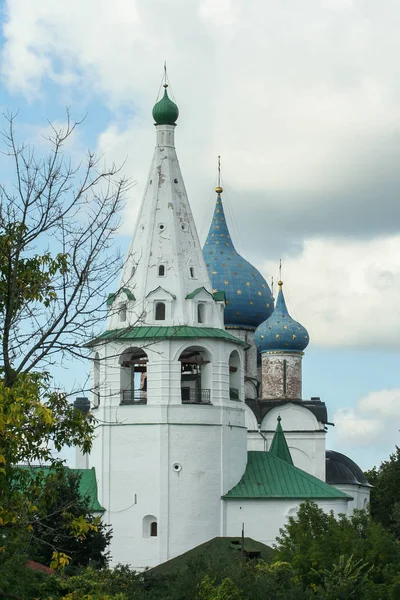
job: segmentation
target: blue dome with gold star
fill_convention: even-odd
[[[254,336],[254,340],[257,348],[260,353],[267,352],[286,352],[302,352],[307,346],[309,342],[309,338],[307,330],[290,316],[287,309],[282,288],[283,283],[279,280],[279,291],[275,309],[272,315],[257,328]]]
[[[214,292],[225,291],[226,301],[224,319],[226,327],[254,329],[271,315],[274,307],[273,300],[269,286],[258,270],[237,253],[231,239],[225,218],[221,197],[222,188],[217,187],[218,196],[211,226],[203,249],[203,253],[208,270]]]

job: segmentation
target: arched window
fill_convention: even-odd
[[[157,518],[153,515],[147,515],[143,517],[142,526],[142,534],[143,538],[157,537],[158,534],[157,529]]]
[[[184,350],[179,358],[181,365],[181,396],[182,404],[211,404],[211,358],[208,351],[200,347],[193,346]]]
[[[98,353],[96,353],[94,360],[93,383],[94,387],[93,391],[94,397],[94,406],[97,407],[100,405],[100,358]]]
[[[119,309],[119,319],[121,322],[125,322],[127,317],[127,307],[126,303],[121,303]]]
[[[240,366],[240,358],[238,353],[235,349],[230,355],[229,360],[229,395],[231,400],[240,400],[240,392],[241,382],[240,375],[241,377]]]
[[[198,323],[204,323],[205,321],[205,317],[206,307],[203,303],[199,303],[197,306],[197,319]]]
[[[148,358],[144,350],[137,348],[128,348],[120,357],[119,361],[120,367],[120,386],[121,394],[120,405],[147,404],[147,368]]]
[[[131,273],[132,278],[135,274],[136,270],[136,266],[132,266]]]
[[[160,264],[158,267],[158,276],[163,277],[165,276],[165,266],[164,264]]]
[[[157,302],[155,306],[155,320],[161,320],[161,321],[165,320],[166,309],[165,304],[166,303],[161,302]]]
[[[192,266],[189,267],[190,276],[191,278],[195,278],[195,268]]]

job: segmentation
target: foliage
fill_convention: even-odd
[[[308,502],[301,505],[296,518],[290,518],[288,523],[280,532],[277,550],[277,559],[290,563],[304,589],[322,587],[327,580],[327,572],[338,578],[344,568],[361,569],[359,574],[362,579],[367,572],[368,576],[367,586],[371,597],[375,599],[388,597],[388,593],[400,566],[400,556],[398,544],[391,534],[380,523],[375,523],[366,511],[356,511],[352,517],[341,516],[336,520],[333,513],[327,514],[314,503]],[[352,557],[350,564],[345,561]],[[334,573],[332,565],[336,565]]]
[[[12,387],[8,387],[4,380],[0,381],[0,528],[4,531],[3,538],[5,547],[26,532],[31,534],[41,519],[45,519],[45,510],[37,505],[41,502],[43,489],[47,491],[53,477],[58,482],[63,475],[63,465],[61,460],[53,455],[53,449],[60,450],[65,445],[70,446],[77,445],[86,453],[90,448],[93,426],[92,421],[69,404],[65,395],[50,390],[46,376],[32,373],[18,375]],[[16,465],[23,462],[27,465],[46,462],[53,467],[53,473],[46,484],[43,471],[17,468]],[[73,538],[86,533],[89,523],[72,519],[70,521],[70,531]]]
[[[387,461],[382,462],[378,468],[375,467],[366,473],[366,477],[372,486],[371,493],[370,508],[372,517],[377,521],[387,528],[400,540],[400,499],[399,495],[400,485],[400,448],[396,446],[396,451],[391,455]]]
[[[50,133],[45,139],[48,145],[48,154],[44,156],[16,139],[14,115],[6,115],[6,126],[3,135],[5,161],[9,161],[9,185],[0,184],[0,359],[3,364],[5,386],[12,387],[19,374],[33,372],[40,365],[51,365],[55,354],[82,354],[82,343],[92,337],[94,328],[105,312],[104,296],[121,263],[119,252],[111,256],[110,248],[118,226],[118,216],[128,184],[119,174],[115,165],[102,169],[98,158],[91,152],[76,167],[64,156],[65,146],[72,137],[78,123],[71,122],[68,112],[65,126],[58,129],[50,125]]]
[[[319,572],[316,572],[318,578],[322,580],[320,586],[314,585],[317,598],[325,600],[345,600],[353,598],[357,600],[364,597],[367,592],[368,584],[368,575],[372,568],[361,561],[354,561],[353,556],[347,557],[341,555],[339,559],[338,563],[334,563],[330,569],[323,569]]]
[[[30,558],[38,562],[53,568],[65,568],[71,559],[74,570],[94,563],[99,568],[106,567],[108,559],[107,548],[110,542],[111,536],[110,528],[103,524],[100,517],[96,517],[91,514],[90,498],[81,496],[79,489],[81,476],[66,469],[60,472],[55,471],[47,474],[42,488],[37,488],[32,501],[37,507],[31,535],[32,541],[29,551]]]

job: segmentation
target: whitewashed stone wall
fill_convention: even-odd
[[[298,353],[272,353],[264,352],[262,355],[262,391],[264,399],[302,399],[302,354]],[[284,374],[285,368],[285,360],[286,362],[286,388],[285,385],[285,378]]]

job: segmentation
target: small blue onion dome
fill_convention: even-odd
[[[275,309],[272,315],[257,328],[254,337],[255,344],[260,353],[267,352],[302,352],[307,346],[309,342],[309,338],[307,330],[290,316],[287,309],[282,288],[283,283],[279,280],[279,291]]]
[[[164,94],[162,98],[154,105],[152,113],[154,120],[156,125],[175,125],[179,115],[179,110],[177,106],[169,97],[167,91],[167,83],[164,86]]]
[[[203,249],[203,253],[214,293],[218,291],[225,291],[226,303],[224,318],[226,327],[241,328],[253,330],[261,323],[270,316],[273,310],[273,300],[269,286],[258,270],[237,253],[231,239],[225,217],[221,197],[222,187],[216,187],[218,196],[211,226]]]

